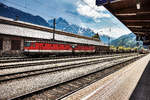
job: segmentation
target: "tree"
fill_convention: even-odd
[[[95,38],[100,40],[100,37],[98,33],[94,35],[93,34],[92,38]]]

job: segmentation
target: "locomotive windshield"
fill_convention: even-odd
[[[30,42],[25,42],[24,45],[26,47],[30,47],[31,43],[30,45]]]

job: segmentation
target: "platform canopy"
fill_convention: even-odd
[[[106,3],[111,3],[115,1],[119,1],[117,0],[96,0],[96,5],[100,6],[101,5],[108,4]]]
[[[145,46],[146,45],[150,45],[150,0],[96,0],[96,5],[98,6],[103,5],[113,14],[122,22],[134,33],[136,34],[138,38],[136,39],[142,40]]]

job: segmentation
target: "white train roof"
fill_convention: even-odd
[[[50,40],[48,39],[53,39],[53,29],[42,26],[31,24],[25,22],[17,21],[13,21],[13,20],[8,18],[0,17],[0,34],[10,35],[17,36],[26,37],[35,38],[46,39]],[[79,43],[86,44],[97,45],[101,45],[106,46],[106,45],[99,41],[99,40],[87,37],[74,34],[66,32],[61,32],[63,31],[56,30],[55,39],[55,40],[68,42]]]

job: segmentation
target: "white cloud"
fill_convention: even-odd
[[[81,0],[86,3],[97,11],[106,11],[106,9],[102,6],[96,6],[95,4],[95,0]]]
[[[110,27],[104,27],[105,26],[107,26],[107,24],[111,23],[110,21],[109,23],[110,20],[107,21],[106,19],[106,21],[99,18],[105,18],[112,19],[112,22],[115,21],[119,21],[115,19],[111,14],[107,13],[106,14],[107,10],[105,7],[101,6],[99,6],[99,7],[95,5],[95,0],[79,0],[76,5],[77,7],[77,12],[81,15],[93,18],[95,22],[96,23],[101,23],[103,24],[99,24],[97,25],[102,25],[102,26],[100,26],[105,28],[100,29],[98,28],[99,26],[96,25],[96,24],[92,24],[95,25],[97,26],[95,27],[96,26],[92,27],[89,27],[96,32],[97,34],[97,32],[101,35],[107,35],[114,38],[117,38],[123,35],[131,33],[132,32],[125,27],[121,25],[121,24],[120,22],[118,27],[118,25],[116,25],[112,27],[111,27],[111,31],[110,28]],[[88,24],[86,23],[82,23],[81,26],[85,26],[85,27],[87,26],[88,27]],[[91,24],[93,23],[89,23]],[[106,25],[104,25],[105,23]],[[89,25],[90,26],[92,25],[90,25]]]
[[[117,38],[123,35],[131,33],[131,31],[127,29],[116,27],[112,27],[111,29],[109,28],[104,28],[97,30],[94,31],[99,33],[99,35],[104,35],[102,34],[107,35],[111,37],[116,38]]]
[[[98,23],[103,22],[99,19],[95,19],[95,22]]]
[[[91,17],[95,20],[98,18],[108,17],[112,17],[108,14],[107,14],[103,12],[107,10],[102,6],[98,7],[95,5],[95,1],[93,0],[81,0],[84,2],[79,1],[78,3],[77,1],[77,12],[82,15],[85,16]]]

